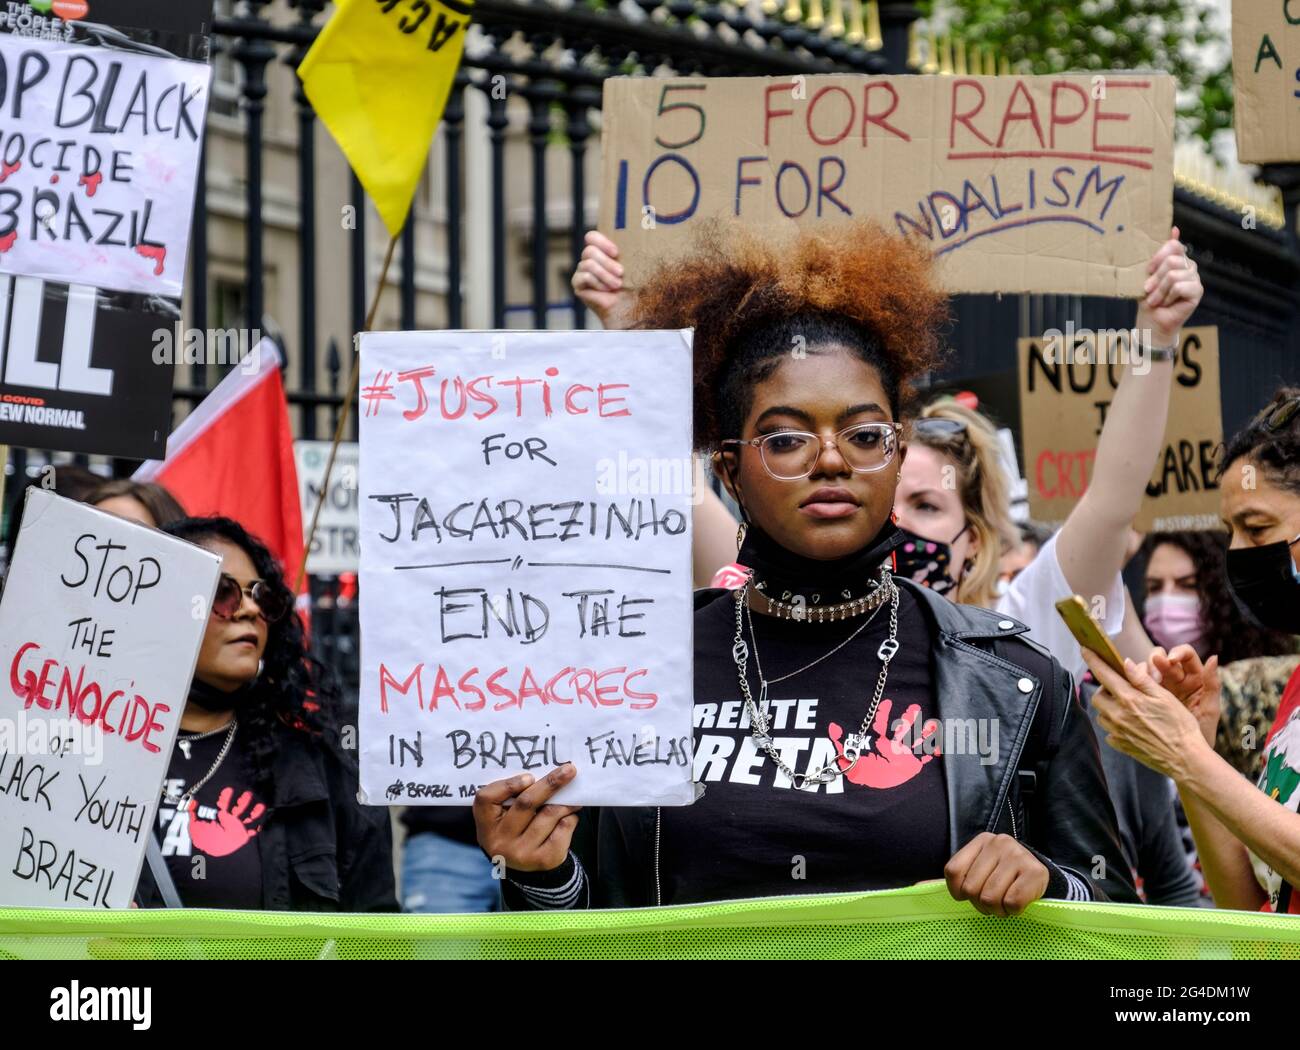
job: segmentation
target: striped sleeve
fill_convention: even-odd
[[[1026,843],[1021,843],[1047,868],[1049,876],[1048,886],[1043,896],[1048,899],[1089,902],[1096,899],[1089,880],[1073,869],[1060,865]]]
[[[570,852],[560,867],[549,871],[527,872],[507,869],[506,878],[526,908],[534,910],[557,910],[584,909],[590,907],[590,880],[585,870],[575,854]]]

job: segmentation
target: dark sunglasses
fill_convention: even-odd
[[[911,425],[912,432],[916,435],[936,440],[950,441],[966,435],[967,425],[964,421],[938,417],[927,417],[914,420]]]
[[[264,580],[256,580],[246,588],[233,577],[223,572],[220,578],[212,604],[212,613],[220,619],[230,620],[237,614],[242,605],[244,595],[248,594],[256,605],[262,618],[269,623],[276,622],[285,615],[289,607],[289,598],[282,592],[278,592]]]
[[[1279,395],[1272,404],[1265,408],[1261,414],[1262,425],[1270,432],[1276,432],[1285,428],[1300,411],[1300,397],[1294,396],[1289,398],[1285,398]]]

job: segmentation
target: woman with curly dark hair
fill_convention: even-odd
[[[164,530],[221,556],[221,573],[158,809],[161,855],[183,906],[281,910],[396,910],[388,812],[358,805],[356,764],[343,748],[336,717],[338,690],[330,674],[310,653],[279,563],[264,545],[231,518],[183,518]],[[167,895],[146,866],[137,894],[143,906],[162,903]]]
[[[502,892],[509,907],[558,908],[671,904],[760,896],[879,889],[944,877],[952,895],[991,915],[1014,915],[1039,898],[1134,900],[1092,730],[1059,663],[1023,638],[1024,627],[987,610],[960,606],[889,571],[902,538],[890,515],[906,446],[898,412],[910,382],[936,364],[947,307],[926,255],[872,223],[858,221],[775,244],[734,228],[712,229],[694,252],[659,269],[638,292],[631,319],[634,328],[695,328],[695,448],[709,453],[742,512],[739,561],[751,570],[741,588],[698,591],[694,622],[695,778],[702,792],[691,807],[584,811],[547,801],[577,774],[570,763],[535,781],[526,774],[481,787],[474,808],[480,846],[507,867]],[[580,818],[594,836],[594,849],[570,848]]]

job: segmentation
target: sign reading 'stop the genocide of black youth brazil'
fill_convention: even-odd
[[[28,490],[20,533],[0,604],[0,659],[4,685],[0,692],[0,907],[127,908],[131,902],[204,632],[221,558],[195,545],[35,487]]]
[[[211,72],[205,60],[208,15],[190,0],[156,20],[139,5],[115,0],[75,22],[9,11],[0,24],[0,334],[0,442],[140,458],[162,455],[169,427],[173,359],[160,364],[150,355],[160,332],[173,332],[178,322]]]

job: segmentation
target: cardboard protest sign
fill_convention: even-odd
[[[925,245],[941,259],[941,277],[952,292],[1052,292],[1137,297],[1145,279],[1145,263],[1169,234],[1172,216],[1174,83],[1166,74],[1112,72],[1108,74],[994,77],[829,75],[770,78],[611,78],[604,83],[602,230],[619,245],[629,285],[633,287],[655,261],[683,251],[705,219],[719,218],[772,232],[866,216]]]
[[[577,778],[554,797],[570,804],[679,805],[692,802],[691,352],[690,331],[488,332],[362,333],[360,405],[361,638],[360,741],[362,798],[371,804],[470,805],[479,786],[526,770],[537,776],[568,760],[577,765]]]
[[[358,522],[358,479],[359,447],[356,442],[341,442],[337,452],[327,494],[308,555],[307,568],[309,573],[322,575],[357,571],[359,563]],[[331,445],[330,441],[296,440],[294,446],[305,542],[320,496]]]
[[[1242,162],[1257,163],[1300,161],[1300,3],[1295,0],[1233,0],[1232,9],[1234,116],[1238,156]]]
[[[1131,356],[1127,332],[1098,332],[1070,327],[1051,338],[1030,338],[1018,340],[1022,437],[1031,518],[1055,524],[1065,519],[1090,482],[1099,434],[1116,388],[1125,368],[1152,368],[1152,362]],[[1214,327],[1185,328],[1174,369],[1164,447],[1157,461],[1135,527],[1142,532],[1219,528],[1215,451],[1222,441],[1218,330]]]
[[[220,567],[220,558],[191,544],[34,487],[28,493],[19,536],[0,604],[0,654],[7,684],[0,705],[0,906],[127,908],[133,896],[203,634]]]

